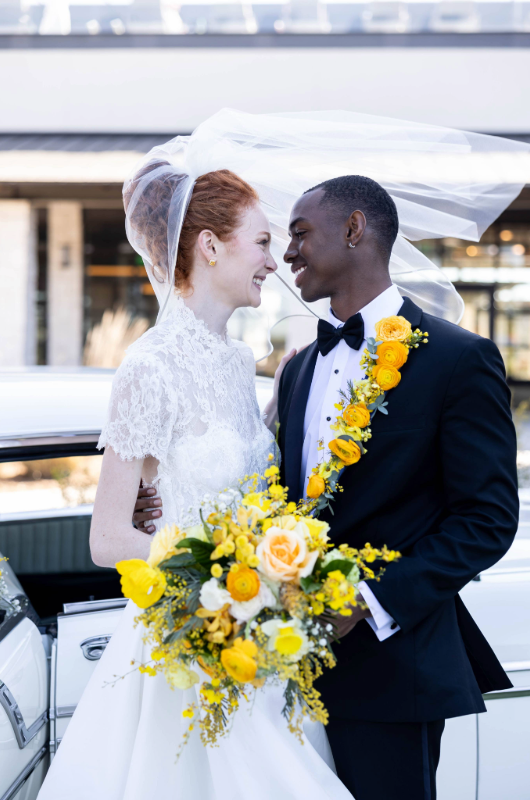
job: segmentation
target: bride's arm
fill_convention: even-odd
[[[145,534],[135,529],[131,523],[133,513],[142,471],[143,459],[121,460],[111,447],[107,446],[104,454],[101,473],[96,496],[90,532],[90,545],[92,558],[95,564],[101,567],[114,567],[119,560],[134,558],[146,559],[149,553],[151,538]]]

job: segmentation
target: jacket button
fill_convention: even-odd
[[[392,629],[390,630],[395,630],[398,626],[399,625],[395,622],[393,622],[390,627]]]

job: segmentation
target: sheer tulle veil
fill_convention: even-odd
[[[399,289],[428,312],[458,323],[463,313],[463,302],[444,272],[410,243],[417,240],[447,237],[478,241],[484,231],[522,190],[523,182],[504,182],[501,169],[491,169],[492,162],[501,165],[505,153],[528,157],[530,145],[497,137],[345,111],[265,114],[255,115],[225,108],[198,126],[190,136],[178,136],[147,153],[124,184],[127,237],[142,259],[160,305],[159,322],[165,315],[173,289],[174,272],[180,232],[196,178],[209,171],[224,168],[234,171],[256,188],[273,230],[273,253],[279,265],[277,287],[280,292],[290,291],[298,296],[291,274],[282,259],[288,239],[287,230],[291,207],[303,192],[326,179],[348,174],[367,175],[384,186],[396,203],[401,227],[389,262],[392,279]],[[174,186],[167,222],[167,251],[153,263],[149,246],[149,225],[135,226],[134,210],[142,194],[148,190],[152,181],[171,177]]]

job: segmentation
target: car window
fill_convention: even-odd
[[[0,519],[6,515],[72,508],[93,504],[102,463],[102,455],[93,456],[74,456],[31,461],[6,462],[0,464]]]

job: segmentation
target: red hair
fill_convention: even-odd
[[[238,226],[243,212],[260,200],[253,187],[227,168],[203,174],[196,181],[181,231],[175,268],[175,286],[180,290],[188,288],[193,264],[193,251],[200,232],[209,229],[222,241],[227,241]],[[138,201],[131,216],[131,222],[136,230],[144,235],[150,259],[153,265],[167,265],[168,218],[172,195],[184,176],[176,173],[167,173],[150,181]],[[133,186],[143,176],[168,162],[163,161],[150,164],[135,176]],[[127,207],[132,195],[132,189],[124,199]]]

